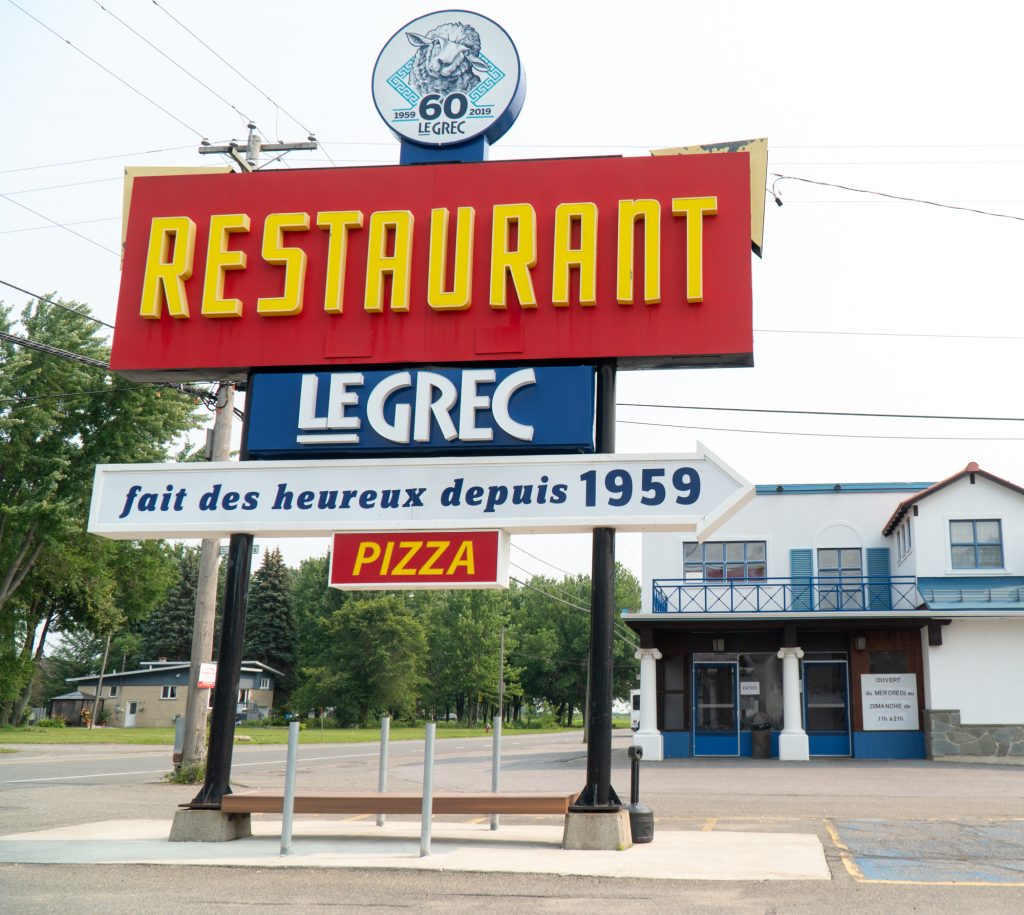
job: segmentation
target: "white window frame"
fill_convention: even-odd
[[[160,700],[173,700],[177,698],[177,685],[165,685],[161,687],[161,693]]]
[[[946,575],[952,577],[961,576],[966,577],[982,575],[986,577],[1000,577],[1012,575],[1013,571],[1007,564],[1010,553],[1007,530],[1004,517],[966,517],[961,513],[956,514],[949,514],[944,517],[945,530],[944,534],[945,540]],[[957,568],[953,567],[951,523],[960,521],[999,521],[1000,529],[1003,567]]]
[[[108,685],[108,696],[111,698],[117,698],[119,690],[119,685]]]
[[[270,690],[270,677],[261,677],[259,681],[259,690]]]

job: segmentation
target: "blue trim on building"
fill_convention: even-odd
[[[924,731],[854,731],[853,736],[854,757],[872,759],[922,759],[926,757]]]
[[[832,494],[877,492],[881,493],[896,492],[919,492],[935,484],[927,482],[895,482],[891,483],[846,483],[824,484],[759,484],[755,486],[756,495],[807,494]]]
[[[691,756],[690,747],[690,733],[687,731],[667,731],[663,733],[663,750],[665,758],[687,758]]]

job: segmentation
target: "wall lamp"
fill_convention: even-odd
[[[725,638],[713,638],[712,641],[712,648],[715,653],[721,653],[725,651]]]
[[[860,636],[855,636],[853,641],[854,645],[854,649],[857,651],[864,651],[866,648],[866,637],[862,635]]]

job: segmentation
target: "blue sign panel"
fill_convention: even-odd
[[[250,457],[259,459],[380,454],[587,453],[594,451],[594,370],[589,365],[521,368],[427,369],[254,374],[248,395],[252,399],[247,444]]]

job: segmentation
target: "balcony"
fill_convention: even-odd
[[[919,609],[923,603],[917,589],[917,579],[912,576],[899,577],[827,578],[767,578],[755,580],[739,579],[701,579],[697,580],[657,579],[653,582],[653,609],[655,613],[690,614],[860,613],[876,611],[907,611]]]

